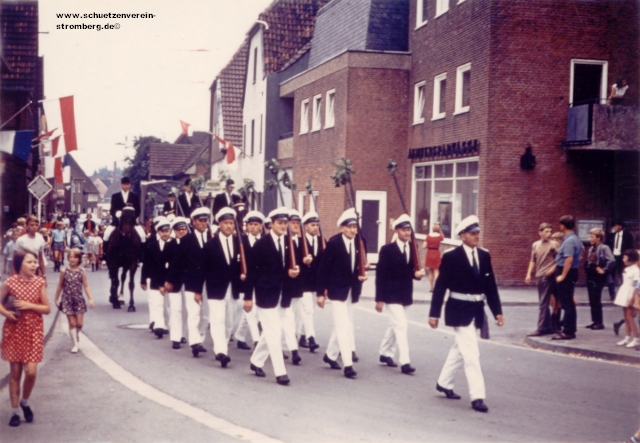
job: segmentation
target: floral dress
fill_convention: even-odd
[[[32,310],[22,310],[20,316],[16,322],[6,319],[3,328],[1,355],[3,360],[18,363],[36,363],[42,361],[44,345],[44,325],[42,315]],[[41,304],[41,292],[45,282],[43,278],[35,276],[28,280],[24,279],[17,273],[6,280],[9,289],[8,293],[21,300],[36,304]]]
[[[83,275],[84,271],[81,267],[74,271],[68,268],[64,271],[61,301],[60,305],[62,310],[65,315],[74,315],[86,313],[87,309],[83,294]]]

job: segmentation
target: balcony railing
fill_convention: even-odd
[[[568,109],[566,139],[564,145],[570,148],[575,148],[599,150],[615,150],[640,151],[640,109],[636,106],[616,106],[594,103],[587,103],[573,106]]]

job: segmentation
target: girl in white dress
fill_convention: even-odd
[[[616,345],[633,348],[640,344],[638,337],[638,328],[634,321],[637,312],[633,306],[634,294],[636,290],[636,286],[640,279],[640,269],[637,265],[640,256],[636,250],[630,249],[623,252],[622,258],[625,268],[622,275],[623,281],[617,293],[614,304],[623,307],[626,334],[625,338]]]

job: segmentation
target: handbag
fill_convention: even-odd
[[[15,317],[19,318],[22,312],[14,307],[14,303],[17,299],[15,296],[11,295],[7,295],[4,299],[2,303],[4,309],[8,311],[13,312]]]

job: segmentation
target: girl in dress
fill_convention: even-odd
[[[632,348],[640,344],[638,340],[638,328],[634,321],[637,312],[633,306],[635,288],[640,279],[640,268],[636,265],[639,259],[639,255],[636,250],[630,249],[623,252],[622,258],[625,268],[622,274],[623,280],[622,284],[618,290],[614,304],[623,307],[626,334],[625,338],[616,345]]]
[[[7,297],[15,297],[13,304],[13,309],[7,309],[0,302],[0,314],[6,317],[3,328],[3,336],[1,350],[2,359],[10,363],[10,373],[9,390],[12,409],[12,414],[9,425],[14,427],[20,425],[19,405],[22,409],[26,422],[32,422],[34,417],[28,402],[35,384],[38,364],[43,359],[44,337],[44,327],[42,315],[51,312],[44,278],[35,275],[39,261],[33,252],[19,249],[14,253],[13,266],[16,273],[5,281],[0,288],[0,301],[4,302]],[[25,375],[22,390],[22,398],[20,401],[20,383],[23,371]]]
[[[428,279],[429,279],[431,293],[434,289],[434,285],[439,273],[439,269],[441,261],[440,244],[444,239],[442,231],[438,223],[434,223],[431,233],[427,235],[423,244],[423,248],[427,250],[425,266],[429,271]]]
[[[62,269],[58,287],[55,294],[55,303],[63,312],[67,316],[69,325],[69,333],[73,346],[70,353],[78,353],[79,333],[83,326],[83,316],[87,309],[85,301],[82,292],[83,286],[88,298],[90,308],[94,308],[94,302],[89,288],[85,271],[81,266],[82,252],[79,248],[72,248],[68,255],[69,266]],[[60,296],[63,291],[62,299]]]
[[[59,272],[63,259],[64,252],[66,248],[66,233],[64,229],[64,224],[60,221],[56,221],[55,228],[52,232],[52,246],[54,266],[54,272]]]

